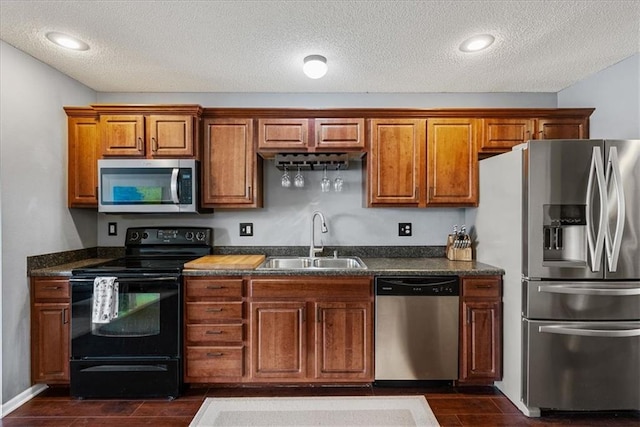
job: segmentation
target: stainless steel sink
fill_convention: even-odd
[[[367,267],[361,259],[357,257],[319,257],[315,258],[307,257],[269,257],[256,269],[260,270],[271,270],[294,269],[316,269],[320,270],[337,269],[366,269]]]

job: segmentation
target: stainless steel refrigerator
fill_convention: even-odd
[[[539,416],[541,409],[583,411],[612,410],[640,410],[640,140],[540,140],[522,144],[510,152],[482,160],[479,167],[480,197],[479,207],[467,212],[475,239],[477,260],[504,268],[503,309],[503,379],[495,385],[527,416]]]

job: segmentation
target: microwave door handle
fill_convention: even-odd
[[[586,199],[586,211],[585,211],[587,227],[587,245],[590,255],[592,272],[599,272],[602,262],[606,217],[607,201],[605,179],[603,162],[600,147],[593,147],[593,150],[587,186]],[[598,226],[597,234],[594,239],[593,224],[593,194],[594,180],[598,188],[600,199],[600,220]]]
[[[171,192],[171,198],[174,204],[179,204],[178,183],[179,172],[179,168],[173,168],[172,172],[170,188]]]
[[[610,227],[606,225],[605,245],[607,254],[608,266],[610,272],[616,272],[622,240],[622,235],[624,230],[626,210],[624,189],[622,183],[622,178],[620,170],[620,165],[616,147],[610,147],[606,176],[607,190],[611,184],[615,185],[615,196],[617,200],[617,213],[615,234],[612,239]]]
[[[594,337],[601,337],[620,338],[640,336],[640,328],[633,329],[611,330],[605,330],[582,328],[576,328],[552,325],[548,326],[539,326],[539,332],[544,333],[581,336]]]

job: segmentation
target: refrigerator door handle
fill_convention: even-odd
[[[617,268],[625,222],[625,216],[626,212],[624,188],[622,184],[622,178],[620,170],[620,166],[616,146],[611,146],[609,152],[609,158],[607,167],[606,178],[607,189],[613,184],[615,187],[615,196],[617,200],[617,215],[614,238],[611,235],[611,230],[608,224],[606,224],[605,242],[609,271],[616,272]]]
[[[640,336],[640,329],[605,330],[582,328],[576,328],[553,325],[551,326],[539,326],[539,332],[544,333],[581,336],[594,337],[607,337],[620,338]]]
[[[607,203],[606,184],[602,155],[600,147],[595,146],[593,150],[588,180],[586,198],[585,202],[586,206],[587,244],[590,256],[592,272],[598,272],[602,263],[606,218]],[[600,217],[596,236],[594,238],[593,221],[593,194],[594,180],[597,184],[600,200]]]
[[[636,296],[640,295],[640,287],[636,288],[615,288],[612,286],[608,286],[605,288],[593,288],[579,287],[568,285],[540,285],[538,288],[538,292],[543,292],[555,294],[562,294],[598,296]]]

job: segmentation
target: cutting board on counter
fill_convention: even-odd
[[[265,260],[265,255],[207,255],[184,264],[184,269],[198,269],[205,270],[228,269],[254,269]]]

